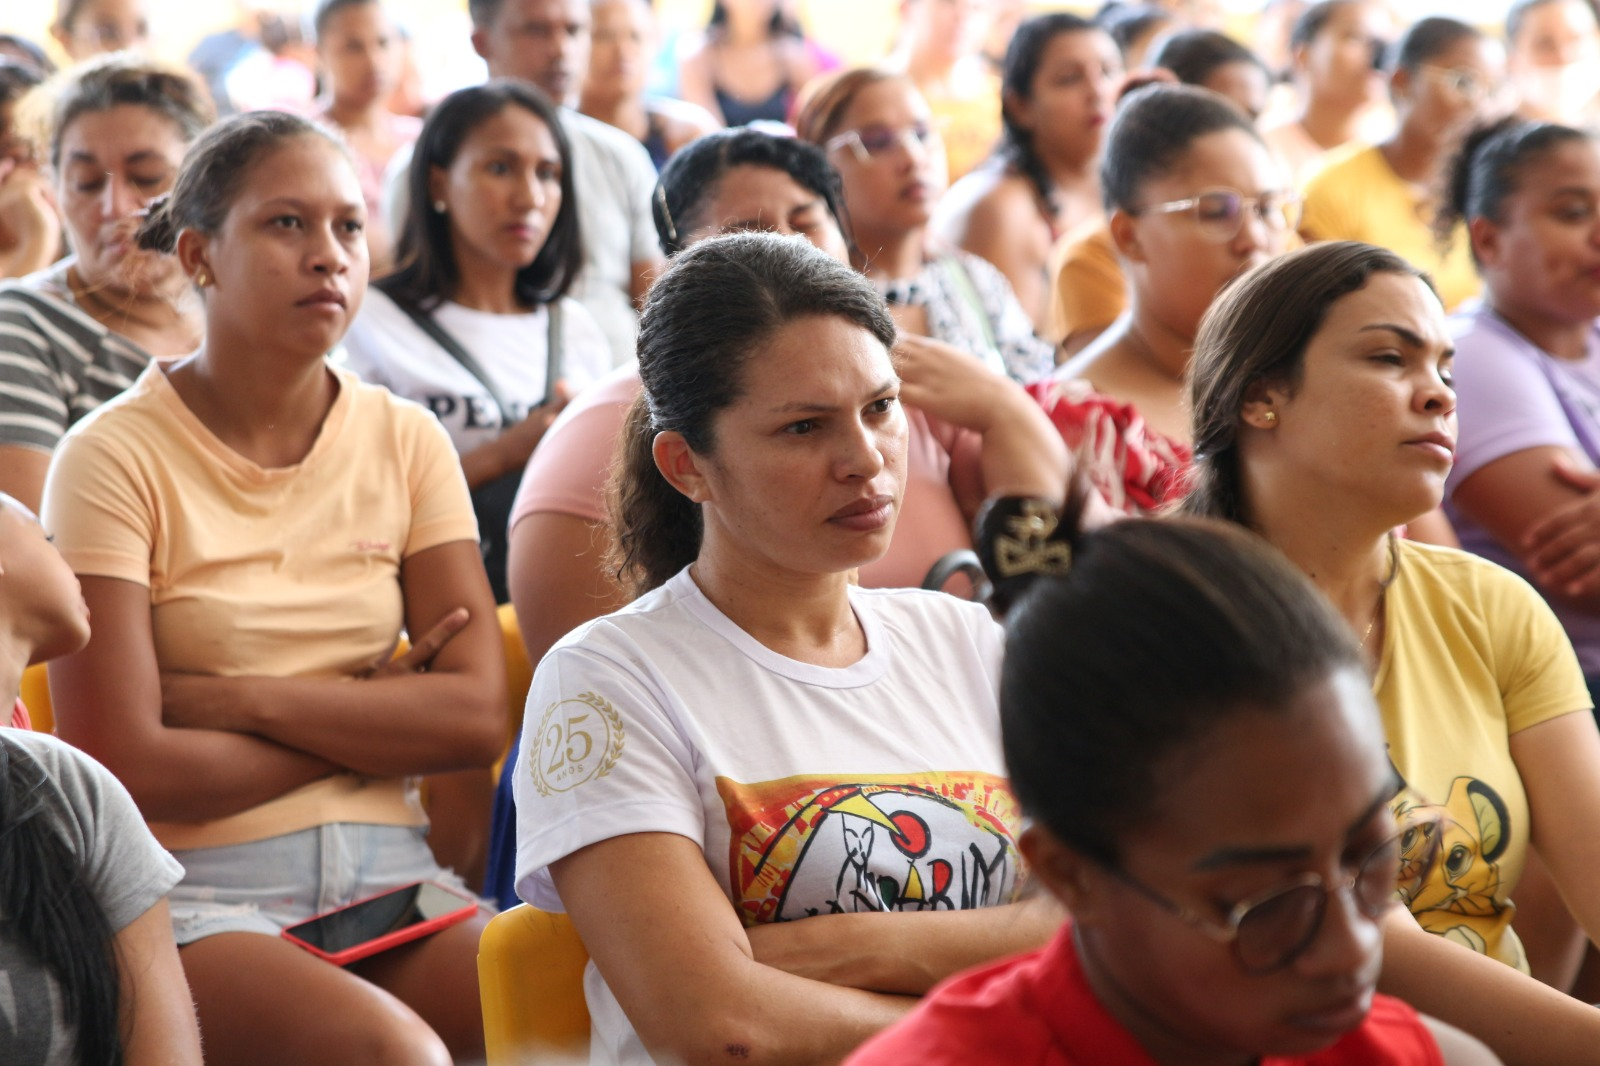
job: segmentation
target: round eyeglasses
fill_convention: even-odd
[[[1393,904],[1413,897],[1436,865],[1442,833],[1440,820],[1411,820],[1366,856],[1350,875],[1330,885],[1320,874],[1308,873],[1233,906],[1221,922],[1174,901],[1115,866],[1106,867],[1113,876],[1189,926],[1223,943],[1231,943],[1241,967],[1249,974],[1260,976],[1285,968],[1306,951],[1318,935],[1327,912],[1329,897],[1335,892],[1349,892],[1359,911],[1375,921]]]
[[[1247,212],[1253,213],[1268,228],[1275,231],[1293,231],[1300,223],[1302,201],[1298,194],[1291,192],[1270,192],[1257,196],[1247,196],[1233,189],[1219,188],[1205,191],[1194,197],[1151,205],[1131,214],[1167,214],[1187,212],[1192,215],[1203,236],[1218,243],[1230,241],[1241,231]]]

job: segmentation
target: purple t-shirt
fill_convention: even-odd
[[[1465,548],[1528,578],[1520,559],[1459,510],[1453,502],[1454,489],[1475,472],[1502,457],[1535,447],[1555,446],[1595,464],[1595,447],[1600,441],[1600,330],[1590,332],[1587,355],[1580,361],[1558,359],[1545,353],[1486,308],[1457,313],[1450,321],[1450,331],[1456,343],[1455,384],[1458,405],[1459,435],[1456,460],[1447,483],[1446,510]],[[1586,678],[1600,678],[1600,618],[1550,601],[1574,645]]]

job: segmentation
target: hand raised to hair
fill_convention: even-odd
[[[1585,494],[1539,522],[1525,536],[1523,545],[1529,569],[1536,583],[1559,595],[1577,597],[1600,593],[1600,471],[1582,467],[1571,457],[1563,455],[1557,458],[1551,469],[1557,479]]]
[[[956,426],[983,433],[999,419],[1010,404],[1031,402],[1019,386],[992,370],[978,358],[950,344],[915,334],[900,334],[893,351],[894,364],[902,382],[901,401],[927,414]]]

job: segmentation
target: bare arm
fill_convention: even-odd
[[[1452,495],[1456,505],[1525,563],[1534,580],[1548,596],[1563,599],[1586,610],[1600,612],[1600,585],[1592,581],[1571,587],[1600,564],[1600,493],[1586,493],[1559,477],[1556,471],[1577,461],[1564,447],[1542,446],[1517,452],[1485,465],[1461,483]],[[1559,521],[1559,539],[1547,544],[1542,552],[1530,540],[1530,534],[1549,521]]]
[[[428,634],[453,612],[466,608],[467,624],[427,660],[427,672],[400,671],[357,682],[322,678],[206,677],[166,676],[163,715],[169,725],[227,729],[252,734],[310,753],[360,773],[388,777],[488,766],[497,757],[504,742],[505,677],[498,622],[476,543],[457,540],[419,552],[400,564],[407,628],[412,634]]]
[[[678,98],[707,110],[719,123],[725,123],[726,119],[721,112],[714,92],[710,57],[711,43],[703,40],[679,65]]]
[[[1499,1066],[1501,1060],[1483,1042],[1459,1029],[1424,1015],[1421,1020],[1438,1044],[1445,1066]]]
[[[508,584],[529,661],[536,665],[562,636],[585,622],[616,610],[628,601],[605,567],[605,555],[613,540],[609,525],[568,514],[538,511],[518,521],[511,531],[508,554]]]
[[[896,344],[896,367],[902,378],[902,400],[929,415],[977,433],[982,438],[981,455],[984,495],[1036,496],[1061,502],[1071,469],[1071,458],[1062,439],[1040,407],[1017,384],[993,372],[962,351],[928,338],[905,334]]]
[[[641,306],[652,282],[664,266],[664,261],[658,257],[645,260],[632,261],[631,270],[630,295],[636,307]]]
[[[0,445],[0,492],[12,496],[37,513],[40,508],[45,480],[50,460],[48,453],[25,447],[13,445]]]
[[[149,589],[122,579],[85,576],[79,578],[94,620],[93,637],[81,652],[52,661],[48,669],[58,735],[98,759],[125,784],[148,821],[205,821],[246,810],[336,771],[332,763],[260,738],[217,730],[169,728],[163,724],[161,688],[151,630]]]
[[[1600,1010],[1571,998],[1502,963],[1422,930],[1404,908],[1394,907],[1384,923],[1384,959],[1379,989],[1483,1041],[1509,1066],[1585,1066],[1594,1062],[1594,1050],[1600,1040]]]
[[[1510,751],[1527,792],[1532,844],[1550,872],[1568,908],[1592,941],[1600,940],[1600,840],[1593,828],[1600,823],[1600,733],[1592,714],[1579,710],[1522,730],[1510,736]]]
[[[551,866],[555,884],[588,951],[646,1047],[658,1059],[692,1064],[737,1062],[752,1064],[837,1062],[867,1038],[908,1012],[915,1000],[838,987],[792,975],[759,962],[731,905],[716,883],[699,848],[685,837],[649,832],[614,838],[583,848]],[[647,897],[636,890],[637,874],[648,869],[654,890]]]
[[[118,963],[121,1025],[124,1033],[124,1060],[127,1066],[200,1066],[202,1059],[199,1033],[194,1007],[176,946],[167,901],[163,898],[124,928],[114,937]]]
[[[825,915],[798,921],[763,925],[747,931],[757,961],[789,973],[838,986],[905,995],[922,995],[948,976],[994,959],[1040,948],[1058,931],[1067,914],[1052,896],[1044,894],[1011,905],[946,912],[873,913]]]

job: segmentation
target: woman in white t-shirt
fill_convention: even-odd
[[[1041,900],[1010,908],[1020,889],[1017,809],[1004,775],[994,697],[1001,631],[982,608],[935,592],[852,588],[850,573],[887,550],[904,490],[907,430],[889,350],[896,329],[871,283],[802,240],[745,233],[707,240],[681,253],[649,293],[639,341],[642,390],[625,430],[612,497],[620,568],[641,595],[632,605],[574,631],[542,660],[530,694],[516,790],[519,812],[518,893],[536,906],[568,910],[594,961],[586,980],[595,1062],[639,1063],[745,1053],[801,1061],[835,1059],[904,1012],[931,984],[965,966],[1043,941],[1061,917]],[[1061,496],[1058,457],[1028,454],[1019,432],[1009,485]]]
[[[601,329],[581,304],[565,296],[582,262],[569,142],[553,105],[523,82],[499,80],[453,93],[435,108],[417,142],[408,177],[409,211],[399,238],[397,272],[377,282],[345,339],[349,365],[363,378],[428,407],[444,424],[460,456],[477,512],[487,568],[499,603],[505,601],[505,535],[511,505],[526,462],[566,397],[610,370],[610,350]]]

